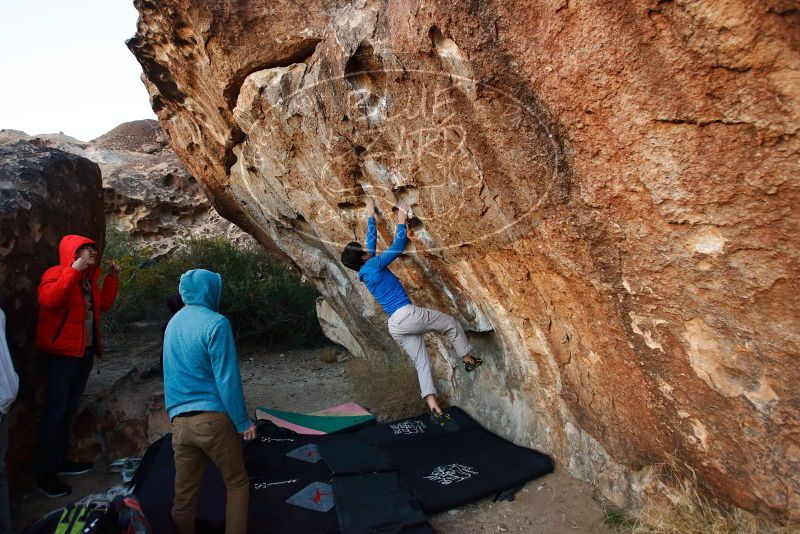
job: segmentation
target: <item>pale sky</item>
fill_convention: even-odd
[[[141,68],[123,42],[135,34],[137,14],[131,0],[0,0],[0,127],[21,130],[29,134],[56,133],[60,131],[84,141],[93,139],[126,121],[155,117],[149,105],[147,92],[140,79]]]

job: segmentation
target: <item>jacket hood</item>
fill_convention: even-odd
[[[77,235],[66,235],[61,240],[59,246],[59,252],[60,264],[64,267],[70,267],[75,260],[75,253],[81,246],[88,245],[93,245],[98,248],[97,244],[95,241],[85,237]],[[99,252],[98,254],[98,265],[99,263]]]
[[[205,307],[214,311],[218,310],[221,295],[222,281],[221,276],[217,273],[202,269],[196,269],[188,271],[181,276],[179,286],[179,293],[185,305],[196,305]]]

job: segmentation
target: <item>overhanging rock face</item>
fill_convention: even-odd
[[[152,102],[177,154],[207,187],[221,213],[296,264],[316,284],[365,356],[400,353],[386,331],[385,317],[362,285],[337,260],[343,243],[364,237],[363,196],[378,199],[380,247],[388,246],[393,232],[391,207],[399,201],[413,202],[412,237],[406,256],[394,266],[415,303],[454,314],[464,325],[486,363],[476,375],[464,375],[449,347],[432,338],[440,389],[498,433],[553,454],[574,474],[597,483],[604,495],[626,504],[648,483],[653,466],[674,455],[694,469],[702,483],[733,504],[778,516],[800,513],[800,418],[798,414],[798,209],[800,82],[798,14],[782,4],[649,2],[535,2],[378,1],[238,4],[196,1],[135,2],[141,14],[137,34],[128,44],[142,65]]]

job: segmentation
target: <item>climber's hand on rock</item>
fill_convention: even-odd
[[[375,213],[375,209],[374,200],[370,197],[369,196],[366,200],[365,209],[365,214],[366,218],[373,217]]]
[[[407,203],[402,203],[398,205],[397,218],[397,224],[406,224],[408,220],[408,215],[409,207]]]
[[[252,441],[256,436],[256,425],[252,424],[249,428],[242,433],[244,441]]]

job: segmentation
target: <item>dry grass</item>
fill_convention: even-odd
[[[336,363],[339,359],[339,355],[341,351],[335,348],[326,348],[321,350],[319,354],[319,360],[324,363],[328,364],[332,363]]]
[[[751,514],[740,509],[726,510],[715,505],[698,493],[692,482],[684,480],[665,500],[648,502],[636,516],[632,532],[636,534],[674,533],[687,534],[785,534],[798,531],[785,526],[779,526],[757,518]]]
[[[424,411],[424,404],[419,395],[419,386],[415,369],[407,359],[389,359],[367,360],[355,358],[348,363],[347,372],[355,388],[359,402],[369,409],[380,421],[395,420],[418,415]]]
[[[669,488],[666,495],[654,496],[646,499],[641,510],[632,516],[621,521],[614,517],[615,521],[605,520],[609,526],[628,529],[634,534],[787,534],[800,532],[797,526],[781,525],[755,516],[738,508],[725,509],[701,494],[698,490],[695,472],[687,465],[672,457],[663,465],[661,481]]]

